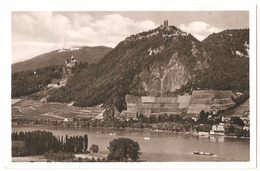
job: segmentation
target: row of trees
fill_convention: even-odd
[[[234,135],[238,137],[250,137],[250,130],[245,130],[237,128],[233,127],[235,126],[232,126],[228,127],[225,131],[225,135]]]
[[[141,155],[139,143],[127,138],[119,138],[117,139],[113,139],[109,144],[108,148],[109,152],[106,158],[101,159],[99,158],[95,159],[93,156],[90,160],[88,157],[84,158],[79,157],[78,159],[75,159],[75,154],[73,153],[69,153],[65,152],[59,153],[47,152],[44,154],[44,158],[48,159],[48,161],[69,162],[136,162],[139,158],[140,153]],[[97,152],[98,150],[98,146],[94,144],[89,149]]]
[[[16,133],[18,132],[13,132],[11,136],[12,138],[12,142],[19,141],[24,142],[22,146],[17,146],[14,142],[14,146],[12,146],[12,156],[23,156],[38,155],[42,155],[46,152],[52,151],[55,152],[71,152],[80,153],[85,152],[88,147],[88,137],[86,133],[82,138],[82,136],[78,136],[68,137],[66,134],[65,138],[57,136],[54,136],[53,133],[44,131],[34,131],[32,132],[22,132]]]
[[[65,139],[58,137],[53,136],[53,133],[44,131],[35,131],[31,132],[13,132],[11,136],[12,136],[12,143],[13,141],[12,149],[12,157],[19,156],[44,155],[44,157],[50,160],[57,161],[72,161],[75,157],[75,153],[79,153],[86,152],[88,145],[88,138],[86,133],[84,137],[78,136],[69,137],[66,135]],[[115,139],[110,142],[108,147],[109,153],[106,160],[101,161],[135,161],[139,158],[140,152],[140,147],[138,143],[128,138],[118,138],[120,139]],[[98,145],[94,144],[90,147],[90,151],[97,153],[99,149]],[[24,142],[17,145],[20,143],[13,143],[16,142]],[[20,150],[23,149],[23,151]]]

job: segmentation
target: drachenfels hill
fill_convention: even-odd
[[[113,104],[119,111],[126,110],[126,101],[125,96],[129,94],[137,96],[170,97],[179,94],[190,94],[194,90],[229,90],[242,92],[249,89],[249,66],[248,49],[248,30],[231,30],[211,35],[208,38],[201,42],[192,36],[173,26],[168,26],[167,21],[165,24],[155,29],[129,36],[101,59],[97,63],[87,67],[78,67],[73,77],[67,80],[67,85],[49,92],[49,101],[66,102],[75,101],[74,105],[81,106],[94,106],[102,103],[107,104]],[[227,44],[231,44],[229,49],[225,48]],[[77,55],[73,56],[77,59]]]

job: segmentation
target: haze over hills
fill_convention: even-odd
[[[95,63],[99,61],[105,54],[111,50],[112,50],[112,48],[103,46],[99,46],[93,47],[84,46],[79,48],[75,47],[71,49],[62,50],[64,49],[54,51],[40,55],[28,60],[12,64],[12,73],[40,68],[48,66],[56,65],[59,66],[64,64],[65,59],[70,59],[72,55],[76,58],[78,62],[82,62]]]

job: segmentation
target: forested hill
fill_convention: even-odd
[[[63,52],[59,52],[59,50],[57,50],[37,56],[31,59],[13,64],[12,65],[12,73],[16,73],[17,72],[30,70],[34,69],[41,68],[48,66],[56,65],[59,66],[64,64],[65,59],[69,59],[69,61],[72,55],[73,55],[75,59],[79,62],[83,62],[94,63],[98,62],[105,54],[111,50],[113,49],[109,47],[102,46],[90,47],[84,46],[78,50],[68,50]]]
[[[249,89],[249,59],[244,57],[238,57],[230,52],[211,43],[200,42],[191,35],[187,35],[179,29],[173,26],[160,26],[158,28],[127,37],[124,41],[120,42],[114,49],[110,51],[97,63],[87,68],[78,68],[73,78],[69,80],[66,86],[51,92],[49,101],[67,102],[76,101],[75,105],[80,106],[93,106],[103,103],[108,104],[112,104],[117,107],[120,111],[126,108],[125,97],[126,94],[161,96],[172,96],[183,93],[191,93],[191,90],[202,89],[227,90],[240,91],[242,92]],[[209,42],[211,36],[208,39]]]
[[[236,29],[232,30],[226,30],[219,33],[215,33],[210,35],[204,40],[203,41],[204,44],[209,44],[222,50],[222,51],[226,51],[233,54],[240,56],[249,57],[249,29]]]

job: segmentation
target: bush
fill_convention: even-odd
[[[93,153],[97,153],[99,149],[98,145],[92,144],[92,145],[89,150],[93,152]]]

